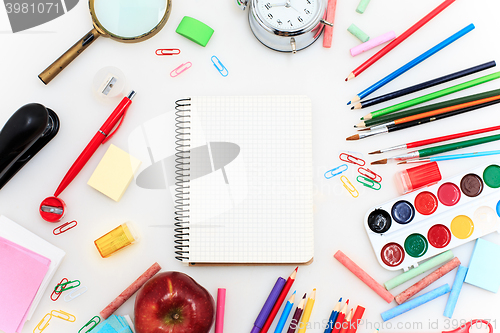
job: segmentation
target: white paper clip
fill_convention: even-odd
[[[228,75],[228,71],[224,65],[221,62],[214,54],[211,58],[211,60],[213,64],[222,76],[225,77]]]
[[[188,69],[192,66],[192,64],[191,62],[187,62],[182,64],[173,70],[170,74],[171,77],[176,77]]]
[[[75,289],[69,293],[65,295],[64,300],[65,302],[69,302],[85,293],[88,289],[86,286],[82,286],[80,287]]]

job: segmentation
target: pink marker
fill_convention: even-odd
[[[372,39],[355,47],[351,49],[350,50],[351,55],[354,56],[358,55],[377,46],[387,42],[395,38],[396,36],[394,31],[392,31]]]
[[[224,321],[225,302],[226,294],[226,289],[224,288],[218,288],[217,301],[216,315],[215,328],[215,333],[223,333]]]

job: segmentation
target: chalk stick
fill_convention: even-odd
[[[386,290],[385,291],[384,287],[377,282],[342,252],[340,250],[335,253],[334,258],[335,258],[355,275],[363,282],[385,300],[386,302],[391,303],[394,298],[394,296]]]
[[[352,56],[354,56],[358,55],[375,47],[391,40],[395,38],[396,36],[395,32],[394,31],[390,31],[390,32],[384,34],[359,45],[350,49],[350,52]]]
[[[386,289],[390,290],[419,275],[439,265],[452,259],[454,256],[450,249],[447,251],[432,258],[428,260],[414,268],[411,269],[388,281],[384,284]]]
[[[419,292],[424,289],[428,286],[460,265],[460,260],[456,257],[450,261],[437,269],[395,297],[395,301],[399,304],[401,304],[405,302]]]
[[[370,1],[371,0],[361,0],[358,5],[356,9],[356,12],[363,14],[367,7]]]
[[[411,310],[426,303],[450,292],[450,286],[447,284],[444,285],[426,293],[407,302],[397,306],[380,314],[384,322]]]
[[[456,304],[458,300],[459,295],[466,276],[467,274],[468,268],[464,266],[459,266],[455,278],[450,295],[447,302],[444,313],[443,315],[449,318],[451,318],[455,309]]]
[[[347,30],[361,41],[363,42],[367,42],[370,38],[370,37],[355,25],[353,24],[351,24]]]
[[[138,290],[152,277],[162,269],[159,264],[155,262],[151,267],[147,270],[135,281],[127,288],[114,300],[105,308],[100,312],[100,315],[104,321],[106,319],[111,315],[127,300]]]
[[[327,8],[326,21],[332,23],[333,25],[335,18],[335,14],[336,10],[337,0],[328,0]],[[333,27],[331,27],[327,25],[326,24],[324,28],[323,39],[323,47],[328,48],[330,48],[332,43],[333,31]]]

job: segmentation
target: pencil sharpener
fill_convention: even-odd
[[[138,237],[130,223],[124,223],[94,241],[95,245],[97,248],[102,258],[106,258],[110,256],[120,250],[138,241]]]
[[[23,106],[16,111],[8,120],[0,132],[0,189],[36,154],[56,135],[59,129],[59,119],[56,113],[42,105],[36,103],[32,103]]]

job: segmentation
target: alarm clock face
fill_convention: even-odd
[[[311,24],[312,21],[316,21],[322,0],[255,0],[255,9],[257,14],[266,25],[278,31],[282,31],[286,32],[299,30]]]

